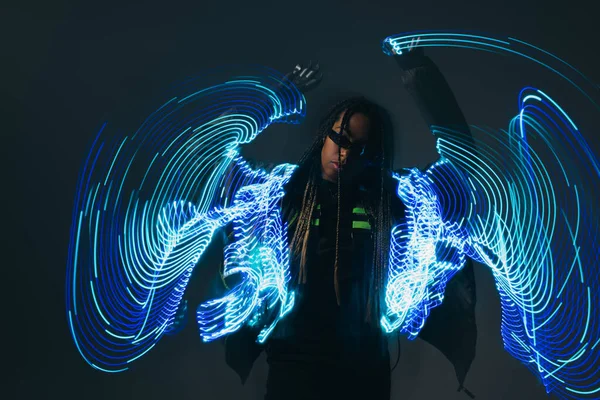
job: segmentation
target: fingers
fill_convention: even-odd
[[[297,64],[292,72],[289,73],[284,76],[284,79],[293,82],[300,90],[304,92],[311,88],[315,86],[320,82],[323,77],[322,73],[320,71],[320,66],[318,60],[314,65],[312,61],[309,61],[308,65],[304,66],[301,64]]]
[[[300,77],[304,77],[304,75],[308,72],[306,71],[310,71],[312,66],[312,61],[309,61],[309,63],[307,67],[302,69],[298,76]]]
[[[309,90],[315,86],[319,84],[323,77],[323,74],[321,73],[317,73],[314,77],[302,85],[304,91],[308,91]]]
[[[284,79],[289,80],[291,80],[298,72],[302,71],[302,67],[300,64],[296,64],[296,65],[293,70],[285,75],[284,74]]]
[[[310,63],[306,66],[302,66],[302,64],[297,64],[294,69],[291,73],[298,76],[304,76],[307,72],[311,71],[315,71],[319,70],[319,66],[318,62],[313,66],[312,60],[308,62]]]
[[[396,55],[396,53],[393,47],[391,40],[388,38],[386,38],[383,42],[382,48],[385,54],[388,55]]]
[[[318,73],[320,69],[320,67],[318,63],[317,62],[313,68],[312,66],[312,69],[309,69],[305,76],[307,79],[314,75]],[[310,64],[309,63],[309,68],[310,68]]]
[[[297,75],[298,77],[306,79],[310,78],[312,75],[319,71],[320,67],[318,63],[318,62],[313,66],[312,60],[308,62],[310,63],[305,68],[301,68],[301,70]]]
[[[408,47],[408,51],[414,51],[418,48],[418,44],[419,44],[421,38],[419,37],[413,37],[410,42],[409,46]]]
[[[308,65],[304,67],[301,64],[297,64],[295,69],[285,77],[292,76],[295,83],[301,83],[305,81],[307,82],[312,78],[318,74],[320,70],[320,66],[318,62],[314,64],[310,60]]]

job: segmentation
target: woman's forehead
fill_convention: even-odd
[[[353,114],[347,124],[346,128],[343,133],[348,135],[353,141],[366,141],[368,138],[370,126],[370,122],[368,117],[364,114],[359,112]],[[339,116],[337,120],[334,125],[334,130],[339,131],[346,111],[343,111]]]

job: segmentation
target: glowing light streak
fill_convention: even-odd
[[[252,140],[272,123],[295,123],[304,116],[304,96],[272,70],[261,69],[256,79],[233,79],[226,85],[220,84],[174,97],[149,116],[133,136],[118,139],[115,154],[99,153],[110,137],[103,128],[94,142],[80,178],[73,223],[68,270],[69,289],[67,295],[70,328],[78,350],[89,364],[102,371],[119,371],[148,352],[169,328],[191,274],[216,230],[229,223],[240,224],[243,216],[251,215],[256,208],[252,202],[261,199],[260,217],[253,220],[263,233],[248,244],[263,242],[265,265],[254,266],[256,284],[225,298],[240,302],[228,304],[224,314],[204,321],[213,324],[213,335],[225,328],[230,332],[245,322],[245,318],[253,313],[258,302],[246,302],[245,298],[268,299],[270,308],[281,302],[280,317],[292,308],[293,296],[287,293],[288,267],[287,246],[281,246],[282,224],[272,223],[278,204],[275,199],[283,196],[282,186],[291,175],[296,166],[284,165],[271,172],[253,171],[236,153],[240,144]],[[231,188],[220,195],[227,171],[236,171],[236,180]],[[103,199],[104,207],[88,214],[97,197]],[[85,219],[90,225],[89,233],[80,228]],[[230,269],[228,273],[254,270],[250,265],[237,271]],[[238,111],[220,115],[233,105]],[[81,303],[86,313],[76,313]],[[269,321],[266,327],[273,326],[277,321]],[[151,168],[161,173],[149,174]],[[219,325],[222,317],[226,325]],[[269,336],[266,330],[261,337]]]
[[[390,269],[399,268],[407,282],[401,282],[391,270],[388,279],[387,314],[381,321],[386,332],[400,329],[414,339],[421,324],[413,324],[415,318],[425,318],[439,292],[434,289],[435,282],[450,280],[454,271],[448,265],[431,259],[427,248],[417,244],[433,240],[436,244],[452,233],[464,241],[455,249],[460,253],[469,254],[492,269],[500,295],[503,310],[502,333],[507,351],[537,374],[547,390],[562,398],[582,398],[573,394],[594,396],[600,386],[600,357],[595,346],[589,347],[588,343],[598,343],[599,304],[597,296],[591,295],[600,291],[598,277],[591,272],[598,261],[596,245],[600,224],[596,209],[592,210],[600,193],[598,182],[600,172],[598,161],[573,121],[558,103],[541,90],[526,88],[521,92],[519,113],[506,132],[493,132],[476,128],[491,141],[476,141],[477,154],[472,154],[468,136],[441,127],[433,131],[438,137],[437,149],[442,157],[440,162],[432,167],[431,182],[418,170],[412,170],[409,179],[399,179],[399,195],[407,206],[409,233],[403,236],[406,243],[400,245],[393,230],[390,252]],[[455,47],[477,37],[452,38],[452,34],[425,34],[421,32],[386,38],[398,53],[410,45],[413,38],[420,37],[419,46]],[[593,99],[569,78],[534,55],[520,54],[512,40],[503,44],[486,42],[489,38],[478,37],[481,43],[469,43],[475,46],[494,47],[500,51],[522,56],[546,67],[571,83],[597,106]],[[426,216],[429,227],[419,227],[421,234],[411,227],[411,214]],[[437,196],[442,212],[426,204]],[[401,197],[403,193],[418,193],[418,200]],[[565,181],[552,178],[553,171],[560,171]],[[411,289],[423,281],[428,287],[419,291]],[[444,160],[448,160],[457,170],[445,170]],[[469,205],[457,204],[456,198],[469,200]],[[576,264],[579,271],[579,279],[572,272]],[[468,210],[469,219],[461,215],[462,209]],[[402,304],[389,295],[405,298]],[[444,211],[444,207],[453,207],[459,210]],[[416,274],[421,269],[428,277]],[[552,159],[545,158],[544,152],[551,154]],[[449,216],[449,220],[440,219],[440,215]],[[447,196],[448,186],[453,194]],[[460,192],[469,193],[461,198]],[[396,254],[402,251],[411,255]]]
[[[297,166],[281,164],[268,171],[250,168],[239,154],[240,145],[250,142],[273,122],[296,123],[303,117],[305,99],[295,88],[284,85],[273,71],[258,77],[248,75],[198,90],[194,87],[167,102],[147,119],[129,141],[125,137],[111,160],[98,158],[103,145],[95,140],[79,180],[69,251],[67,300],[70,329],[79,352],[90,365],[104,371],[119,371],[148,352],[171,326],[192,272],[217,230],[232,223],[235,240],[224,249],[223,277],[238,275],[243,279],[222,296],[199,305],[196,315],[202,341],[211,341],[249,325],[257,328],[257,342],[265,342],[280,320],[293,309],[295,296],[289,289],[290,281],[287,226],[279,211],[284,187]],[[406,220],[392,228],[381,327],[387,332],[400,331],[415,339],[432,309],[442,304],[446,285],[463,266],[467,256],[485,264],[493,274],[502,304],[502,335],[506,350],[538,376],[548,391],[562,398],[573,398],[573,394],[592,396],[600,390],[598,295],[600,283],[593,269],[598,261],[596,243],[600,230],[599,216],[593,208],[600,192],[598,161],[564,109],[542,91],[528,87],[519,94],[519,111],[505,132],[471,127],[490,141],[475,140],[476,151],[468,134],[445,127],[433,127],[441,159],[425,172],[413,169],[394,175],[398,185],[396,194],[406,206]],[[465,34],[419,33],[389,37],[385,41],[401,52],[415,36],[423,37],[420,46],[467,47],[519,55],[546,67],[573,84],[569,78],[535,56],[518,51],[518,42]],[[93,213],[96,195],[115,204],[111,211]],[[122,189],[130,195],[123,218],[120,211]],[[145,170],[131,167],[145,162],[145,155],[152,159]],[[116,197],[110,197],[112,182],[120,185]],[[88,234],[80,229],[84,218],[91,224]],[[136,186],[135,170],[143,171],[141,183]],[[87,312],[77,314],[77,301]],[[572,274],[577,263],[580,279]],[[565,180],[552,177],[559,170]],[[150,167],[161,173],[149,175]],[[112,326],[109,332],[100,321]]]
[[[127,136],[126,136],[121,143],[121,144],[118,149],[116,154],[112,161],[105,178],[104,185],[106,185],[111,173],[115,163],[117,159],[120,152],[128,138]]]
[[[583,88],[556,68],[548,64],[556,60],[560,61],[563,66],[567,66],[571,72],[575,72],[579,77],[583,77],[581,73],[570,65],[551,53],[545,51],[521,41],[517,41],[512,38],[506,38],[500,39],[465,33],[441,32],[432,33],[422,32],[416,32],[390,36],[383,40],[383,44],[389,43],[399,55],[411,44],[412,39],[421,38],[417,47],[465,47],[463,43],[468,43],[473,46],[467,46],[472,49],[486,51],[490,48],[498,51],[498,53],[509,53],[532,61],[548,69],[567,81],[598,108],[600,107],[588,93]],[[584,77],[587,86],[592,85],[595,91],[598,87]],[[539,50],[543,55],[534,54],[530,55],[531,49]],[[552,59],[547,62],[543,61],[540,57],[549,55]],[[456,36],[471,39],[455,39]],[[388,50],[384,46],[384,53],[389,54]],[[523,50],[519,49],[519,45],[524,45]]]

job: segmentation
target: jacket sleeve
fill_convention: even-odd
[[[259,332],[257,329],[247,325],[243,325],[239,330],[229,335],[225,339],[225,350],[226,362],[238,375],[243,385],[249,376],[255,362],[266,346],[258,344],[256,340]],[[294,213],[291,200],[295,198],[294,193],[290,193],[283,199],[282,206],[284,213],[283,217],[286,219],[291,218]],[[232,242],[233,238],[233,230],[230,226],[224,233],[226,236],[226,245]],[[225,285],[232,285],[236,282],[230,282],[227,277],[222,280]],[[288,232],[292,232],[295,226],[294,222],[291,222],[288,227]]]
[[[467,259],[462,269],[451,278],[446,287],[443,303],[432,310],[423,328],[418,336],[431,344],[443,353],[454,366],[457,379],[461,388],[475,355],[477,332],[475,320],[476,291],[472,259]],[[402,72],[402,83],[415,102],[426,123],[434,133],[438,128],[444,140],[460,144],[463,148],[467,146],[468,150],[475,152],[475,147],[468,124],[445,78],[435,64],[421,52],[393,56]]]
[[[462,135],[462,145],[473,146],[473,139],[467,122],[446,79],[432,60],[421,52],[417,51],[399,55],[393,56],[401,71],[401,78],[404,86],[415,102],[422,116],[430,129],[434,131],[438,128],[444,128],[444,139],[451,141]]]
[[[246,382],[254,363],[263,350],[263,346],[259,345],[256,341],[258,332],[247,325],[243,325],[239,330],[226,336],[224,340],[225,354],[225,360],[228,366],[234,370],[240,378],[243,385]],[[239,283],[239,276],[235,274],[229,277],[224,277],[223,272],[223,263],[220,263],[218,274],[215,278],[219,281],[220,290],[222,294],[229,289]],[[231,223],[223,227],[222,234],[225,247],[233,242],[233,224]]]

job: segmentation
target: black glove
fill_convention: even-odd
[[[396,50],[391,46],[390,42],[385,42],[383,46],[384,52],[389,55],[392,55],[402,70],[409,70],[427,63],[429,61],[425,54],[423,47],[419,47],[420,37],[412,39],[410,43],[403,49],[401,54],[396,53]]]
[[[320,71],[320,67],[318,63],[313,66],[312,61],[306,66],[302,66],[301,64],[297,64],[294,69],[294,70],[285,75],[284,79],[288,80],[294,84],[298,89],[300,91],[305,94],[306,93],[317,86],[321,81],[323,76]]]

